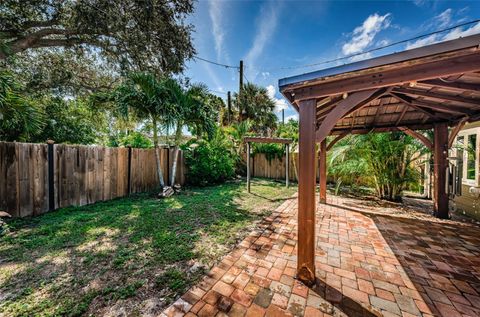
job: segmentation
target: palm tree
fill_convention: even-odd
[[[172,100],[172,95],[169,88],[173,85],[174,80],[169,78],[163,79],[157,79],[153,74],[145,73],[131,73],[128,77],[125,83],[116,89],[115,96],[115,100],[121,114],[126,117],[131,113],[139,119],[145,119],[151,121],[153,133],[153,140],[155,151],[158,178],[162,189],[165,185],[158,152],[158,128],[159,124],[170,125],[176,119],[177,111]]]
[[[0,140],[15,141],[26,141],[34,134],[39,131],[42,126],[43,120],[43,114],[31,101],[22,96],[21,92],[21,88],[12,75],[6,71],[0,71]]]
[[[275,103],[268,95],[266,88],[251,83],[247,83],[239,94],[235,95],[234,103],[238,112],[238,123],[247,120],[252,121],[252,128],[254,132],[264,134],[271,134],[271,132],[277,128],[277,118],[274,113]]]
[[[191,85],[188,89],[184,89],[177,81],[171,81],[168,86],[171,95],[171,99],[174,104],[176,110],[175,115],[169,123],[175,125],[174,146],[175,144],[174,155],[170,184],[173,186],[175,184],[179,147],[182,140],[182,130],[186,125],[192,134],[200,138],[205,132],[209,138],[214,135],[216,126],[215,124],[218,117],[218,112],[209,101],[210,95],[206,86],[202,84]]]
[[[418,172],[414,168],[413,163],[421,158],[429,150],[415,139],[400,132],[393,132],[391,133],[374,133],[363,135],[354,136],[343,140],[336,144],[333,148],[330,155],[331,171],[342,178],[363,177],[371,181],[379,198],[394,201],[400,200],[402,192],[406,189],[408,185],[417,182],[419,178]]]

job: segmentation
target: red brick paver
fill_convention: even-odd
[[[310,289],[295,279],[297,240],[297,199],[291,199],[282,204],[272,215],[264,219],[253,232],[205,276],[203,280],[163,312],[161,316],[236,316],[451,316],[480,316],[480,229],[472,225],[445,221],[422,219],[413,219],[370,213],[360,200],[355,206],[349,207],[338,197],[329,197],[329,205],[319,205],[317,216],[317,249],[316,254],[317,284]]]

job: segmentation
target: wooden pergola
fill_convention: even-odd
[[[286,138],[264,137],[257,136],[253,137],[244,137],[244,141],[247,145],[247,190],[250,194],[250,182],[251,178],[250,165],[250,156],[251,148],[250,143],[269,143],[284,144],[286,153],[285,172],[286,176],[285,180],[286,184],[286,187],[289,187],[289,146],[294,140]]]
[[[279,81],[280,90],[299,113],[299,182],[298,205],[298,258],[297,277],[308,284],[314,283],[315,277],[315,164],[315,145],[320,142],[319,164],[320,172],[320,202],[326,203],[326,152],[336,142],[347,135],[375,132],[402,131],[417,138],[433,151],[434,161],[434,215],[440,218],[448,218],[448,195],[446,188],[447,153],[456,135],[465,123],[480,120],[480,34],[423,47],[283,79]],[[434,143],[417,131],[434,129]],[[328,135],[335,135],[334,139],[327,145]]]

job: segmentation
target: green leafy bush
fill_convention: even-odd
[[[285,146],[281,144],[269,143],[253,143],[253,154],[262,153],[264,153],[267,160],[270,161],[276,158],[281,159],[282,159],[285,153]]]
[[[153,143],[147,135],[146,137],[143,133],[139,132],[131,132],[130,134],[125,136],[120,139],[120,144],[126,146],[130,146],[134,148],[151,148],[153,147]]]
[[[182,148],[185,154],[185,161],[188,168],[186,177],[188,184],[203,186],[221,183],[235,176],[235,156],[227,139],[223,135],[219,129],[215,136],[210,140],[192,140],[185,144]]]

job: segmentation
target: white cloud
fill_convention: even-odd
[[[294,115],[287,116],[285,119],[285,122],[287,122],[291,120],[298,121],[299,117],[298,118],[298,114],[294,114]]]
[[[359,61],[371,58],[372,56],[372,55],[369,51],[368,53],[364,53],[362,54],[356,55],[350,58],[350,61],[353,62]]]
[[[450,25],[452,20],[452,9],[450,8],[448,9],[447,9],[435,17],[434,18],[434,19],[437,24],[439,28],[444,28]]]
[[[275,87],[272,85],[270,85],[266,87],[268,96],[275,102],[275,112],[281,112],[279,111],[288,109],[288,106],[287,102],[283,99],[279,99],[275,97],[276,91]]]
[[[222,26],[222,15],[224,14],[224,10],[222,10],[222,2],[217,0],[209,1],[209,12],[210,18],[212,22],[212,34],[214,38],[215,49],[217,56],[218,61],[225,55],[224,48],[224,40],[225,36],[224,29]]]
[[[359,53],[373,43],[375,37],[380,31],[385,29],[389,27],[390,23],[390,12],[384,15],[380,15],[376,13],[371,15],[364,21],[362,25],[355,28],[352,34],[352,38],[346,43],[342,46],[342,50],[343,54],[347,55]]]
[[[275,2],[270,2],[262,7],[261,12],[259,17],[257,31],[256,35],[254,39],[251,47],[247,53],[244,59],[248,70],[253,71],[253,75],[255,78],[258,74],[255,69],[256,60],[260,57],[263,52],[266,45],[271,39],[274,34],[276,28],[278,23],[280,12],[280,7],[279,3]]]
[[[420,47],[431,44],[437,41],[437,34],[434,34],[429,36],[418,40],[412,43],[408,43],[406,47],[406,49],[411,49],[415,48]]]
[[[435,43],[456,39],[462,37],[470,36],[471,35],[480,33],[480,22],[470,27],[465,29],[463,29],[460,27],[452,30],[445,34],[434,34],[425,38],[420,39],[414,42],[407,44],[406,49],[411,49],[424,46]]]

